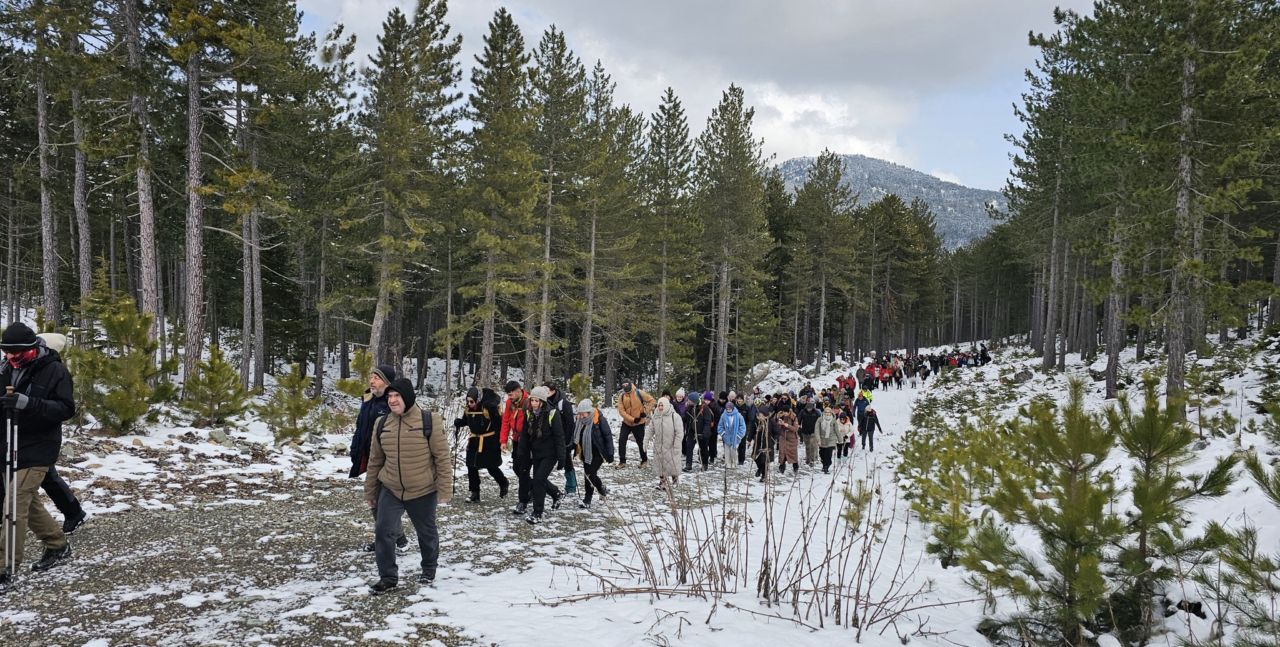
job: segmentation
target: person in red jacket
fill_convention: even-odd
[[[524,425],[529,395],[516,380],[511,380],[504,386],[507,397],[500,430],[500,440],[504,451],[510,451],[512,445],[520,442],[519,434]],[[532,497],[532,462],[522,458],[521,452],[514,452],[512,458],[513,470],[517,477],[518,502],[511,512],[523,516]]]

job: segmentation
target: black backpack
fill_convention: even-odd
[[[429,442],[433,429],[432,426],[432,418],[431,414],[428,410],[420,408],[422,419],[423,438]],[[381,446],[381,434],[383,434],[385,422],[389,414],[381,416],[378,420],[376,430],[376,435]]]

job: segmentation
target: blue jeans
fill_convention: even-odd
[[[398,568],[396,562],[396,540],[402,533],[402,515],[407,512],[417,534],[422,559],[421,564],[423,573],[434,577],[438,566],[439,542],[436,521],[437,493],[433,492],[419,498],[402,501],[384,487],[380,490],[375,528],[375,557],[380,579],[398,580]]]

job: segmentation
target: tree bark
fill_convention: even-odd
[[[656,386],[660,389],[665,386],[668,315],[669,306],[668,301],[667,252],[667,241],[664,239],[661,245],[660,281],[659,286],[659,327],[657,357],[657,381]]]
[[[592,339],[593,331],[596,284],[595,280],[598,215],[593,204],[590,216],[590,233],[585,286],[586,290],[585,298],[586,302],[583,320],[580,348],[580,372],[590,380],[591,376]]]
[[[384,335],[390,307],[390,294],[392,277],[390,251],[387,247],[383,246],[380,256],[378,286],[378,294],[370,333],[369,350],[375,365],[384,363],[388,361],[388,356],[384,348]],[[382,217],[383,235],[391,236],[392,221],[389,206],[384,202]]]
[[[75,149],[74,158],[75,176],[73,184],[73,202],[79,239],[78,252],[79,293],[82,304],[86,302],[93,287],[91,231],[87,203],[87,155],[85,150],[84,127],[82,112],[82,92],[78,84],[72,86],[71,93],[73,132]],[[81,316],[81,326],[88,326],[87,317]],[[78,38],[73,41],[78,51],[79,42]]]
[[[58,254],[51,191],[51,174],[49,160],[51,149],[48,131],[48,98],[46,86],[46,66],[43,38],[37,35],[37,59],[36,80],[36,101],[40,195],[43,305],[45,320],[55,326],[60,322],[60,306],[58,278]]]
[[[1071,248],[1070,242],[1064,242],[1061,272],[1059,279],[1062,284],[1062,294],[1058,296],[1061,302],[1060,307],[1064,306],[1074,308],[1075,304],[1068,301],[1068,291],[1070,287],[1069,275]],[[1056,367],[1059,372],[1065,371],[1065,361],[1068,349],[1067,345],[1069,340],[1070,331],[1066,323],[1070,313],[1063,311],[1059,316],[1061,332],[1058,343],[1058,352],[1056,358]]]
[[[549,158],[547,195],[546,193],[546,212],[544,222],[544,248],[542,276],[537,343],[537,378],[540,383],[549,377],[551,335],[550,298],[551,272],[552,268],[551,257],[552,217],[555,171],[553,158]]]
[[[731,293],[729,255],[729,248],[725,244],[722,248],[722,260],[720,270],[720,288],[716,334],[716,344],[715,373],[714,384],[717,391],[725,390],[727,386],[728,319]]]
[[[1280,322],[1280,230],[1277,230],[1275,257],[1273,264],[1273,288],[1275,290],[1269,300],[1268,313],[1268,325],[1274,326]]]
[[[1059,166],[1056,177],[1052,211],[1051,248],[1050,252],[1048,284],[1046,293],[1047,305],[1047,313],[1045,322],[1043,352],[1041,369],[1046,372],[1055,367],[1055,345],[1058,335],[1058,316],[1060,271],[1058,250],[1059,242],[1059,230],[1062,172]]]
[[[492,386],[494,362],[493,344],[495,340],[496,306],[495,277],[496,250],[491,247],[486,252],[486,275],[484,299],[484,320],[482,326],[482,334],[480,359],[475,378],[476,385],[481,388]]]
[[[138,127],[138,146],[135,169],[139,209],[140,285],[142,313],[154,315],[150,336],[154,339],[159,316],[158,307],[155,226],[155,211],[152,188],[149,130],[149,119],[146,99],[136,84],[131,93],[131,108]],[[121,0],[126,30],[125,37],[129,70],[137,77],[141,75],[142,52],[141,37],[141,24],[137,0]]]
[[[1106,326],[1106,342],[1107,356],[1105,398],[1110,399],[1116,398],[1120,356],[1125,340],[1124,312],[1126,303],[1124,293],[1125,268],[1121,245],[1121,207],[1116,205],[1110,240],[1111,255],[1110,274],[1110,283],[1107,303]]]
[[[1166,326],[1168,356],[1166,391],[1170,409],[1181,419],[1185,419],[1185,363],[1187,351],[1188,327],[1198,323],[1192,313],[1193,307],[1188,291],[1194,284],[1193,275],[1200,270],[1189,266],[1197,260],[1198,242],[1193,240],[1191,250],[1187,250],[1187,241],[1198,237],[1200,229],[1192,195],[1195,169],[1192,137],[1195,115],[1191,102],[1194,96],[1195,61],[1187,56],[1183,61],[1180,120],[1179,159],[1175,211],[1177,232],[1174,237],[1179,251],[1175,258],[1171,282],[1169,317]]]
[[[186,187],[188,200],[185,239],[186,298],[185,305],[185,337],[183,363],[184,380],[194,375],[202,354],[203,342],[204,271],[203,264],[203,197],[200,192],[202,185],[202,115],[200,91],[202,59],[201,49],[197,46],[188,58],[186,69],[187,82],[188,138]]]
[[[823,362],[825,351],[825,321],[827,301],[826,296],[826,276],[825,271],[820,273],[819,308],[819,313],[817,327],[818,337],[817,342],[818,354],[816,368],[816,372],[820,374],[822,370]]]

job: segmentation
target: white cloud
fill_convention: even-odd
[[[940,170],[934,170],[929,172],[929,174],[941,180],[957,184],[964,184],[959,176],[952,173]]]

